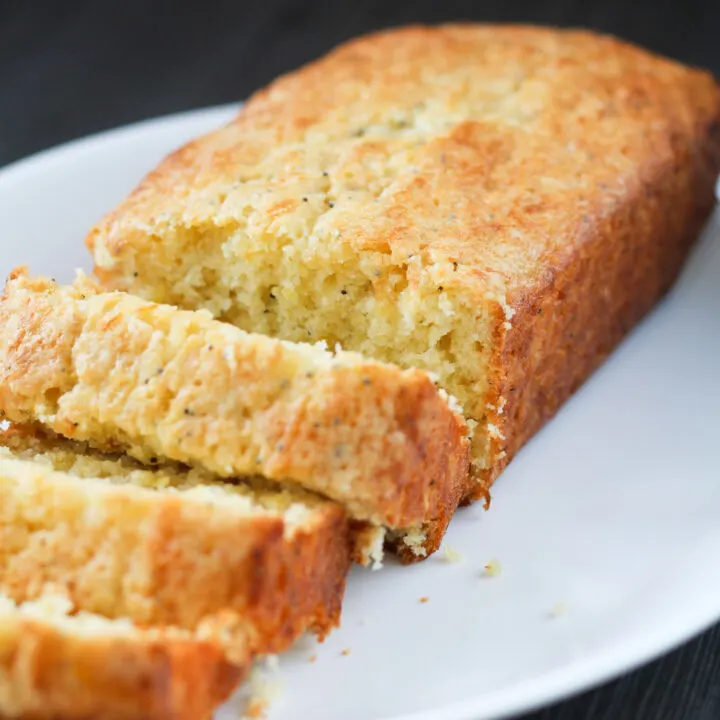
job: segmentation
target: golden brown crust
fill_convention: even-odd
[[[596,208],[588,207],[576,230],[577,239],[573,253],[558,251],[547,259],[547,272],[542,282],[515,294],[510,303],[514,311],[511,332],[503,328],[504,317],[497,318],[489,400],[492,410],[488,419],[499,431],[493,438],[492,463],[476,490],[464,501],[480,498],[520,448],[548,420],[670,288],[682,268],[687,255],[714,206],[714,185],[720,168],[720,89],[713,112],[699,118],[691,138],[677,139],[671,144],[672,154],[650,162],[642,177],[627,186],[625,195],[611,202],[599,195]]]
[[[169,157],[87,236],[99,276],[106,285],[190,307],[203,306],[233,322],[244,317],[230,312],[234,274],[221,281],[226,264],[276,236],[289,245],[307,235],[342,267],[349,257],[362,258],[373,296],[396,293],[388,281],[389,266],[407,283],[407,293],[454,292],[456,316],[476,310],[478,327],[491,318],[490,339],[470,361],[476,383],[463,401],[467,415],[478,423],[474,459],[483,471],[482,481],[467,499],[482,495],[513,454],[547,419],[669,287],[710,207],[712,187],[719,165],[716,126],[720,117],[720,90],[711,75],[657,56],[622,41],[585,31],[513,26],[452,25],[436,28],[412,27],[378,33],[346,43],[322,59],[280,79],[252,97],[238,117],[226,127],[194,141]],[[201,253],[211,274],[180,292],[189,237]]]
[[[356,517],[398,529],[423,527],[427,532],[426,552],[434,551],[467,485],[468,447],[465,424],[443,399],[426,373],[401,369],[345,353],[333,355],[318,348],[290,344],[244,332],[202,314],[158,305],[121,293],[99,293],[85,282],[63,289],[43,279],[28,279],[22,271],[14,272],[0,304],[0,409],[14,422],[38,421],[59,434],[107,449],[121,448],[144,462],[156,455],[202,467],[224,476],[258,473],[275,480],[289,480],[341,502]]]
[[[63,589],[78,608],[113,618],[128,617],[137,623],[171,625],[219,636],[231,658],[249,643],[252,652],[273,653],[286,649],[301,633],[312,628],[322,636],[338,624],[350,553],[347,522],[342,508],[332,503],[320,503],[290,532],[281,513],[246,514],[233,506],[231,499],[211,501],[134,486],[84,478],[57,471],[41,463],[20,460],[5,452],[0,458],[0,586],[18,602],[38,597],[48,585]]]
[[[72,619],[63,627],[57,627],[52,621],[12,614],[0,616],[0,713],[3,717],[33,720],[54,720],[58,718],[85,720],[209,720],[214,709],[228,697],[247,671],[247,665],[231,665],[216,645],[169,632],[150,633],[140,630],[121,635],[89,635],[72,633]]]

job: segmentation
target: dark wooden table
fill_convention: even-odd
[[[720,76],[720,0],[396,0],[322,2],[318,0],[224,0],[220,1],[144,0],[65,2],[0,2],[0,166],[46,147],[84,135],[148,117],[241,99],[280,73],[317,56],[339,42],[370,29],[416,21],[429,22],[456,19],[471,19],[580,25],[611,32],[687,62],[706,66]],[[720,720],[720,630],[718,626],[662,659],[603,687],[528,716],[524,720]]]

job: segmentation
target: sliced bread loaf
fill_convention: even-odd
[[[207,311],[192,312],[148,302],[124,293],[106,293],[83,277],[72,286],[62,288],[47,279],[31,279],[21,270],[12,274],[0,303],[0,410],[13,422],[38,422],[55,432],[105,450],[123,450],[147,464],[165,457],[227,477],[254,474],[313,490],[342,503],[354,520],[389,529],[399,541],[399,551],[404,560],[418,559],[435,550],[468,484],[468,430],[461,416],[423,370],[405,370],[345,352],[331,353],[322,347],[290,343],[248,333],[213,319]]]
[[[293,340],[325,340],[379,359],[432,371],[478,426],[473,438],[473,464],[479,482],[467,498],[480,496],[520,447],[559,407],[669,288],[712,206],[714,184],[720,164],[720,90],[713,77],[612,38],[585,31],[467,24],[396,29],[356,39],[252,96],[234,122],[170,154],[88,237],[98,275],[107,286],[187,308],[202,308],[245,329]]]

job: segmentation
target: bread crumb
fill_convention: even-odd
[[[464,409],[456,397],[448,393],[443,388],[438,388],[438,392],[441,398],[446,401],[451,411],[462,418],[464,418]],[[439,378],[437,375],[428,373],[435,384],[439,383]]]
[[[308,662],[312,663],[316,662],[317,658],[317,656],[316,655],[312,655],[308,660]]]
[[[500,563],[497,559],[493,559],[484,565],[484,569],[482,573],[484,577],[496,577],[500,575],[502,571],[502,567]]]
[[[341,651],[341,655],[346,656],[348,656],[350,653],[351,652],[349,648],[346,648]]]
[[[487,428],[488,434],[491,438],[503,440],[505,439],[505,437],[498,427],[491,423],[487,423]]]
[[[429,597],[425,596],[424,596],[420,598],[419,602],[425,604],[423,603],[427,603],[429,601]]]
[[[427,539],[424,531],[420,529],[411,529],[406,532],[402,539],[405,545],[410,548],[413,553],[419,557],[425,557],[427,554],[427,550],[425,547],[425,543]]]
[[[269,655],[264,658],[264,663],[258,663],[251,669],[248,680],[249,692],[249,700],[240,720],[263,720],[266,716],[266,712],[271,702],[276,700],[282,695],[282,683],[278,680],[269,678],[278,671],[279,663],[276,655]]]
[[[266,711],[269,704],[267,700],[262,700],[253,698],[249,702],[243,714],[240,718],[240,720],[264,720],[266,717]]]
[[[452,563],[456,563],[460,562],[463,558],[462,554],[455,548],[448,544],[443,544],[443,552],[445,561]]]
[[[567,608],[566,604],[562,602],[557,602],[551,609],[548,616],[552,619],[558,618],[562,616],[567,612]]]
[[[368,530],[366,540],[366,546],[363,550],[363,564],[370,565],[373,571],[377,571],[383,567],[384,548],[386,536],[386,528],[380,527],[375,527]]]

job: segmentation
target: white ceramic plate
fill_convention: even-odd
[[[714,219],[672,294],[514,461],[495,487],[492,510],[486,513],[478,506],[459,512],[445,541],[462,554],[462,561],[450,564],[441,552],[426,562],[406,569],[390,564],[380,572],[354,570],[348,584],[342,627],[321,646],[308,638],[281,660],[277,679],[284,689],[271,706],[270,717],[358,720],[453,720],[498,717],[530,709],[618,675],[672,647],[720,618],[720,232]],[[87,228],[120,200],[163,155],[187,139],[224,122],[234,110],[226,107],[147,122],[40,154],[0,171],[0,273],[26,262],[32,270],[69,281],[76,266],[91,267],[82,241]],[[500,576],[483,577],[483,566],[494,558],[502,565]],[[235,707],[219,712],[222,720],[239,717]]]

